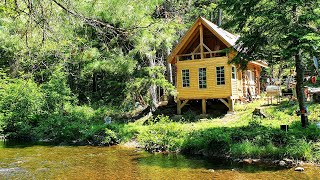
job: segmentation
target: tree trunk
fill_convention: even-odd
[[[151,112],[153,112],[157,109],[158,105],[157,90],[157,86],[155,84],[151,84],[151,85],[149,89],[150,96],[151,100],[150,107]],[[147,58],[149,58],[149,67],[153,69],[155,66],[155,57],[151,56]],[[155,78],[155,74],[152,74],[152,78]]]
[[[304,69],[302,63],[301,51],[299,51],[298,54],[295,55],[296,73],[297,81],[296,89],[299,106],[301,117],[301,123],[303,128],[307,127],[308,123],[307,110],[305,102],[305,98],[303,85],[304,73]]]
[[[167,79],[172,85],[173,83],[173,78],[172,69],[172,65],[166,61],[167,65]],[[167,48],[167,54],[166,59],[170,54],[170,50],[171,49]]]
[[[220,9],[218,10],[218,14],[217,25],[220,26],[221,26],[222,22],[222,9]]]

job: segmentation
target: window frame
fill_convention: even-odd
[[[225,66],[216,66],[216,84],[219,85],[224,85],[226,84],[225,71]]]
[[[198,68],[198,88],[201,89],[206,89],[207,87],[207,68],[205,67],[200,67],[202,68]],[[204,71],[204,75],[202,71],[201,75],[200,72],[202,70],[206,70]]]
[[[190,70],[188,69],[182,69],[181,72],[182,88],[189,88],[190,86]],[[183,76],[186,75],[183,73],[185,72],[183,71],[188,72],[188,76]],[[189,82],[184,81],[186,80]]]
[[[238,79],[237,78],[237,70],[235,66],[231,66],[231,71],[232,69],[231,74],[231,78],[234,80]]]

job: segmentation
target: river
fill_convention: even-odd
[[[313,165],[305,166],[305,172],[295,172],[294,169],[284,169],[273,167],[235,164],[201,157],[191,157],[175,154],[152,154],[132,148],[120,146],[104,147],[80,146],[58,146],[26,144],[21,143],[17,144],[7,143],[0,141],[0,179],[190,179],[194,180],[203,179],[238,179],[236,180],[252,179],[320,179],[320,167]]]

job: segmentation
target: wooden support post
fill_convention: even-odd
[[[202,99],[202,114],[206,114],[206,99]]]
[[[182,109],[186,104],[189,100],[184,100],[184,102],[180,105],[180,109]]]
[[[203,40],[203,27],[201,23],[200,25],[200,49],[201,59],[204,59],[204,48],[203,43],[204,45]]]
[[[230,109],[230,104],[223,99],[220,98],[219,100],[228,107],[229,111]]]
[[[260,89],[261,89],[261,85],[260,81],[261,83],[260,78],[260,73],[261,71],[256,70],[257,79],[257,83],[256,81],[258,91],[255,93],[259,95],[261,94]]]
[[[178,100],[177,103],[177,114],[180,115],[181,115],[181,100]]]
[[[228,99],[229,103],[228,101],[229,105],[229,111],[234,112],[234,108],[235,100],[231,98]]]

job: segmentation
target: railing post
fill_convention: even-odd
[[[204,53],[203,46],[203,27],[201,23],[200,25],[200,49],[201,59],[204,59],[204,56],[203,51]]]

